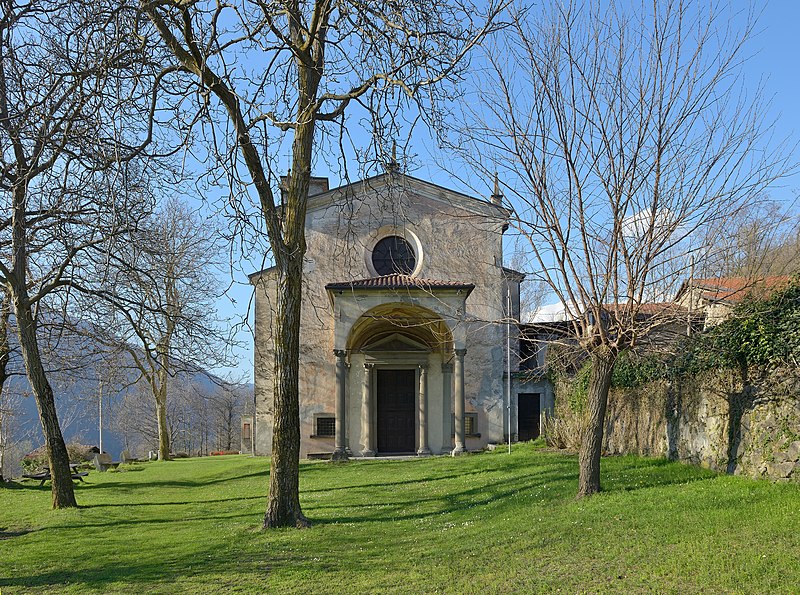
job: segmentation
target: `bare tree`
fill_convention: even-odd
[[[177,373],[211,368],[227,364],[230,340],[217,315],[215,303],[224,291],[217,280],[220,274],[220,238],[212,224],[174,196],[163,201],[155,213],[140,223],[138,230],[129,236],[129,241],[108,257],[104,287],[96,292],[86,291],[93,298],[100,297],[104,303],[92,309],[99,314],[92,322],[92,328],[100,330],[94,335],[107,345],[124,350],[149,387],[155,403],[159,440],[159,460],[167,460],[170,455],[170,437],[167,402],[170,377]]]
[[[239,450],[240,438],[240,417],[243,411],[246,399],[242,390],[226,386],[220,386],[211,397],[214,428],[217,449],[225,451]]]
[[[765,199],[754,204],[748,205],[732,216],[728,224],[709,231],[706,242],[708,256],[701,260],[695,272],[696,277],[734,276],[756,280],[763,277],[789,275],[799,271],[798,255],[800,223],[795,202],[786,205],[775,200]]]
[[[701,245],[708,229],[723,227],[742,206],[758,199],[765,187],[786,171],[786,152],[763,146],[770,128],[763,123],[760,98],[748,99],[739,75],[752,24],[749,20],[741,29],[715,12],[713,3],[673,1],[634,3],[549,1],[540,9],[519,13],[509,34],[487,52],[489,82],[483,79],[477,102],[465,104],[464,122],[454,144],[471,164],[488,173],[498,169],[533,261],[529,269],[546,284],[568,312],[574,340],[588,353],[592,366],[588,392],[588,426],[581,441],[579,497],[600,491],[600,461],[607,397],[615,362],[622,351],[634,347],[675,313],[674,307],[653,308],[648,302],[665,300],[690,266],[689,252]]]
[[[442,98],[442,90],[459,76],[459,67],[470,50],[491,28],[500,7],[494,0],[482,9],[465,0],[409,2],[380,5],[344,0],[245,2],[230,5],[212,1],[188,2],[158,0],[140,4],[175,57],[179,68],[192,76],[182,81],[200,102],[199,113],[211,131],[215,148],[232,180],[255,194],[259,220],[248,224],[265,228],[275,265],[276,282],[274,422],[269,495],[263,527],[309,525],[301,511],[298,494],[299,454],[298,358],[306,209],[310,176],[319,137],[333,125],[334,144],[345,143],[345,111],[353,104],[381,132],[380,117],[393,115],[402,104],[432,105]],[[290,172],[280,193],[276,161],[282,147],[290,148]],[[247,211],[239,195],[233,207],[239,213]]]
[[[52,501],[55,508],[76,506],[66,451],[50,386],[39,348],[37,312],[42,304],[55,311],[62,307],[73,281],[82,277],[84,261],[98,256],[111,240],[129,228],[141,209],[131,202],[126,190],[142,172],[120,163],[136,152],[130,127],[139,116],[135,101],[145,89],[138,82],[145,74],[133,13],[117,3],[85,3],[62,0],[33,0],[24,3],[3,0],[0,24],[0,192],[4,206],[0,229],[0,280],[11,297],[23,362],[39,410],[52,477]],[[139,130],[145,143],[149,137],[148,118],[142,118],[145,128]],[[124,70],[130,75],[111,78],[110,73]],[[136,77],[127,70],[136,61]]]

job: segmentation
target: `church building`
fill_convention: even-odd
[[[539,418],[549,396],[544,381],[530,375],[520,380],[518,356],[507,357],[509,334],[513,353],[517,354],[518,327],[507,322],[519,319],[520,284],[525,276],[503,266],[503,238],[510,214],[497,190],[488,200],[469,196],[390,169],[384,174],[331,189],[326,178],[312,178],[306,222],[307,251],[304,268],[304,293],[301,318],[299,391],[302,457],[337,458],[408,454],[456,454],[506,440],[510,429],[512,438],[538,436]],[[256,413],[251,440],[257,454],[270,454],[272,440],[273,354],[272,330],[276,296],[274,270],[269,268],[249,276],[255,290],[255,385]],[[507,385],[509,370],[513,379],[509,420]]]

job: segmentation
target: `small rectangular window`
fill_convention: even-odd
[[[465,429],[465,436],[474,437],[479,437],[477,419],[477,413],[473,412],[465,412],[464,417]],[[455,436],[455,416],[453,416],[452,427],[452,435]]]
[[[242,431],[244,440],[250,440],[251,436],[251,424],[249,423],[245,423],[244,422]]]
[[[331,416],[317,416],[315,422],[315,437],[335,437],[335,417]]]
[[[465,413],[465,435],[469,436],[473,436],[477,435],[477,413]]]

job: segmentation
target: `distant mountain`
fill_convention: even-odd
[[[100,446],[100,397],[102,392],[103,415],[102,448],[116,459],[124,448],[142,458],[158,446],[153,398],[148,385],[142,380],[129,355],[122,353],[109,356],[99,343],[83,336],[66,337],[62,334],[57,341],[42,351],[51,354],[47,359],[48,379],[53,387],[60,424],[66,441]],[[235,450],[239,448],[239,424],[242,413],[252,406],[252,385],[234,385],[198,369],[178,373],[170,382],[168,419],[172,422],[173,451],[204,452],[229,446]],[[22,366],[21,358],[12,335],[12,359],[10,367],[16,373],[7,381],[4,391],[6,406],[10,406],[3,429],[10,436],[8,457],[18,460],[21,450],[30,450],[44,443],[36,404]]]

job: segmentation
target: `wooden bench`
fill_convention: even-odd
[[[50,481],[52,479],[50,471],[49,469],[40,473],[30,474],[23,474],[23,478],[32,479],[40,481],[40,487],[43,486],[46,481]],[[88,475],[88,472],[77,472],[77,465],[70,465],[72,472],[71,477],[73,480],[77,480],[84,482],[84,477]]]
[[[120,462],[118,461],[113,461],[111,456],[106,453],[101,453],[95,455],[93,462],[96,468],[100,472],[104,472],[111,468],[115,468],[119,466]]]

